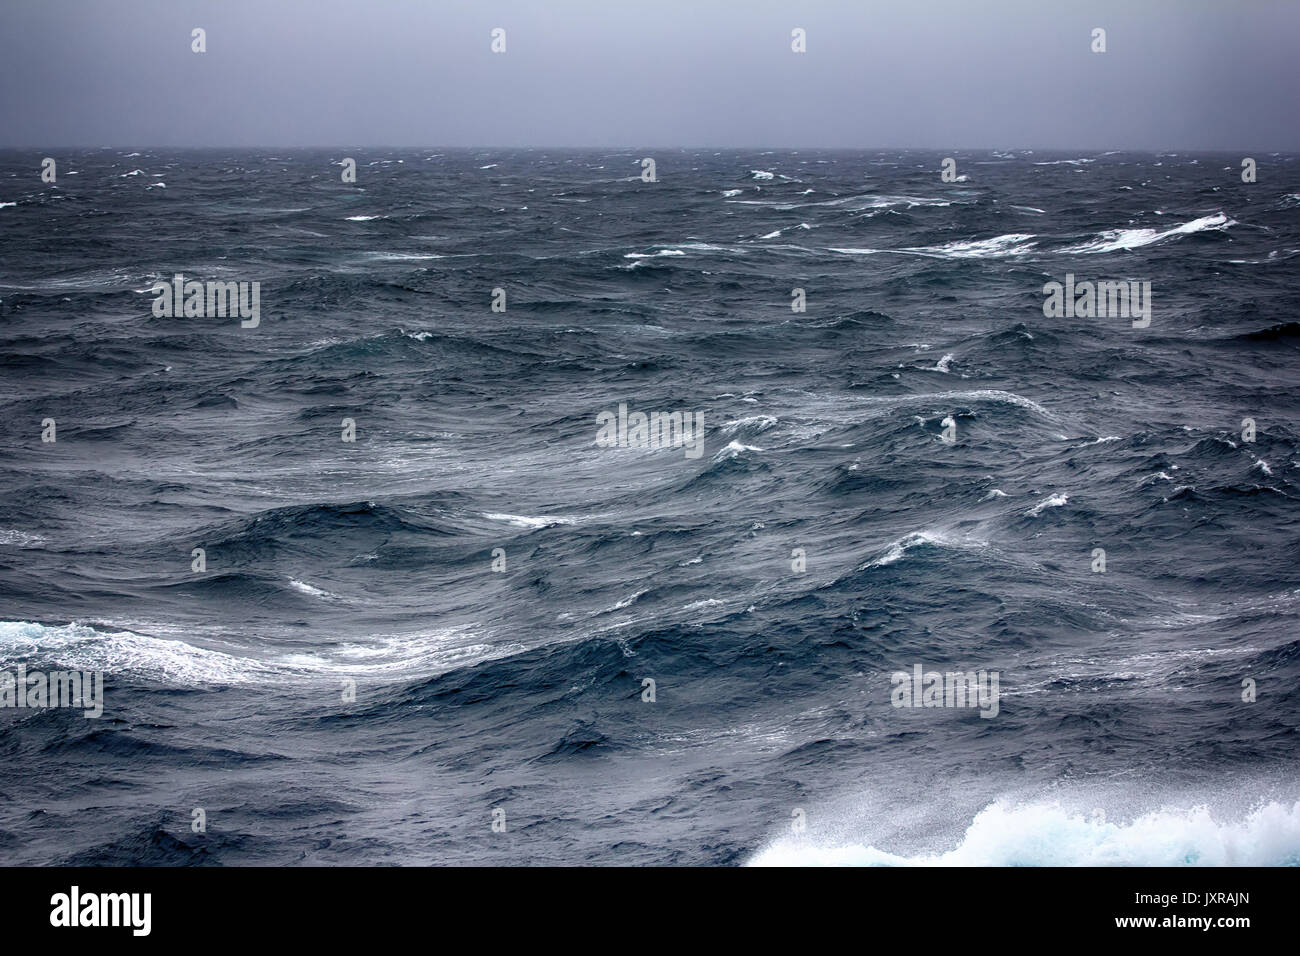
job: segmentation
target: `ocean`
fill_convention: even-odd
[[[1243,183],[1241,155],[964,151],[946,182],[941,153],[906,151],[522,150],[95,150],[56,153],[56,180],[43,182],[40,152],[0,152],[0,416],[0,669],[103,674],[102,716],[0,695],[0,860],[7,864],[188,865],[1300,864],[1300,290],[1300,164],[1294,155],[1258,154],[1258,181]],[[208,283],[235,283],[225,315],[210,309]],[[971,676],[965,704],[948,675]]]

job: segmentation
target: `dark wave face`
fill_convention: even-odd
[[[0,153],[0,416],[0,667],[104,672],[103,711],[0,706],[0,859],[9,864],[738,863],[1300,863],[1300,334],[1300,165],[1293,156],[1259,155],[1258,183],[1243,183],[1236,155],[958,154],[958,181],[940,181],[941,154],[657,151],[655,183],[632,151],[356,152],[357,183],[341,182],[343,153],[100,152],[64,155],[54,184],[41,183],[39,155]],[[167,314],[174,275],[199,283],[260,283],[256,316]],[[976,703],[926,706],[929,673],[977,676]],[[1083,309],[1067,291],[1113,282],[1132,295],[1130,314]]]

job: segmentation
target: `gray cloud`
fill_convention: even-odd
[[[1300,145],[1295,54],[1300,45],[1300,3],[1153,0],[1079,4],[1035,2],[814,2],[510,0],[226,0],[220,3],[165,0],[9,0],[0,11],[0,146],[307,146],[311,145],[853,147],[1291,150]],[[796,25],[808,31],[808,53],[792,54],[789,33]],[[1092,54],[1089,33],[1097,26],[1107,29],[1108,53]],[[508,53],[489,52],[491,28],[507,29]],[[208,53],[190,53],[190,29],[207,30]]]

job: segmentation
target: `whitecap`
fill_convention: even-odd
[[[860,566],[857,570],[864,570],[875,567],[887,566],[901,559],[910,550],[917,547],[928,546],[962,548],[982,548],[987,546],[986,542],[972,538],[958,538],[939,530],[931,530],[913,532],[888,544],[882,553]]]
[[[673,249],[662,249],[654,253],[629,253],[624,255],[623,258],[628,259],[646,259],[662,257],[677,257],[687,255],[684,251]]]
[[[627,598],[598,613],[598,614],[625,609],[638,601],[646,593],[648,589],[643,589],[636,592]]]
[[[484,517],[495,521],[499,521],[531,529],[539,529],[557,525],[570,525],[575,523],[573,519],[547,516],[532,517],[499,513],[483,513]]]
[[[762,452],[764,449],[754,446],[746,445],[736,440],[731,440],[713,459],[714,462],[719,462],[725,459],[733,459],[745,452]]]
[[[865,845],[816,846],[786,838],[757,854],[748,864],[760,866],[1270,866],[1300,864],[1300,801],[1291,805],[1275,802],[1260,805],[1238,820],[1216,820],[1206,807],[1157,809],[1125,822],[1109,822],[1097,810],[1085,815],[1050,802],[1014,805],[1000,800],[984,808],[974,818],[956,847],[947,851],[906,856]]]
[[[315,587],[300,580],[291,578],[289,582],[294,589],[309,596],[326,599],[338,599],[337,595],[319,588]]]
[[[725,422],[721,427],[725,434],[731,434],[742,428],[752,428],[757,431],[764,431],[776,424],[779,419],[766,415],[755,415]]]
[[[1053,494],[1037,504],[1024,513],[1026,516],[1035,517],[1039,515],[1042,511],[1048,508],[1060,507],[1066,504],[1068,500],[1068,495],[1064,494]]]
[[[1223,231],[1239,223],[1220,212],[1187,222],[1163,231],[1150,228],[1134,228],[1104,231],[1092,240],[1061,250],[1060,254],[1095,254],[1129,250],[1146,246],[1170,238],[1205,231]]]
[[[987,239],[958,241],[937,246],[904,248],[898,251],[920,255],[928,255],[943,258],[982,258],[1019,255],[1031,251],[1035,246],[1033,234],[1006,234]]]
[[[14,545],[20,548],[27,548],[44,543],[46,540],[43,536],[14,529],[0,529],[0,545]]]

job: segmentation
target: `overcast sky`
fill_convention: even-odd
[[[1022,0],[788,0],[0,0],[0,146],[614,146],[1027,148],[1267,151],[1300,149],[1300,0]],[[1090,52],[1092,28],[1106,28],[1107,53]],[[206,29],[207,53],[191,53],[191,29]],[[791,29],[807,30],[807,53],[791,52]],[[507,53],[492,54],[490,33],[505,28]]]

